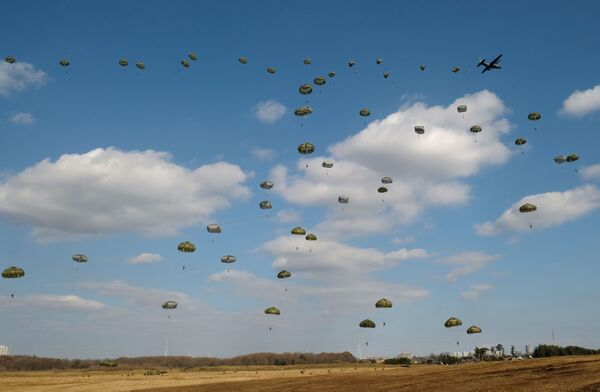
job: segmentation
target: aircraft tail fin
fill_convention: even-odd
[[[480,59],[480,60],[478,64],[477,63],[477,67],[482,66],[480,65],[485,65],[485,59],[481,58]]]

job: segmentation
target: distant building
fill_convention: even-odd
[[[527,355],[531,355],[533,354],[533,350],[532,345],[527,344],[529,345],[525,345],[525,352]]]
[[[9,354],[9,350],[8,346],[2,345],[0,345],[0,356],[8,356]]]

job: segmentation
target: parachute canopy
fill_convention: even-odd
[[[481,333],[481,331],[482,331],[480,327],[473,325],[468,328],[466,332],[468,333],[466,334],[474,334]]]
[[[12,56],[10,56],[10,55],[6,57],[5,60],[6,63],[12,64],[16,62],[16,58]]]
[[[280,315],[280,311],[278,308],[274,307],[269,307],[264,310],[265,315],[266,314],[271,315]]]
[[[146,66],[145,68],[145,63],[141,62],[137,62],[139,63],[136,63],[136,67],[141,70],[145,70]]]
[[[390,75],[390,73],[386,71],[386,72],[383,73],[383,77],[387,79]]]
[[[322,163],[322,167],[327,168],[332,168],[334,164],[334,162],[330,160],[324,160]]]
[[[566,157],[566,162],[573,162],[578,160],[579,158],[580,157],[576,154],[571,154]]]
[[[86,255],[80,254],[76,254],[72,256],[72,260],[76,262],[83,263],[88,261],[88,257]]]
[[[422,65],[419,65],[419,69],[422,71],[424,71],[426,67],[424,64],[420,64]]]
[[[464,105],[460,105],[457,107],[457,111],[460,113],[463,113],[467,111],[467,105],[462,104]]]
[[[460,68],[458,67],[453,67],[452,70],[453,73],[458,73],[460,70]]]
[[[350,67],[350,68],[354,66],[355,65],[355,61],[354,60],[350,60],[348,63],[348,67]]]
[[[162,308],[165,309],[173,309],[177,308],[178,305],[177,302],[170,300],[168,301],[167,301],[162,304]]]
[[[266,190],[273,188],[274,184],[273,182],[266,180],[268,181],[262,181],[264,182],[260,183],[260,187],[263,189],[268,189]]]
[[[376,308],[391,308],[392,306],[392,302],[389,300],[385,298],[381,298],[383,299],[378,300],[375,305]]]
[[[285,270],[281,270],[277,275],[277,278],[280,279],[285,279],[291,277],[291,273]]]
[[[303,106],[298,108],[297,108],[294,113],[297,116],[303,116],[311,114],[313,111],[311,107],[309,106]]]
[[[559,156],[554,157],[554,161],[558,164],[561,164],[567,161],[567,157],[563,155],[559,155]]]
[[[381,182],[384,184],[391,184],[393,181],[390,177],[386,176],[381,178]]]
[[[311,233],[306,235],[305,239],[309,241],[315,241],[317,240],[317,236],[314,234]]]
[[[522,213],[526,213],[536,211],[538,207],[533,204],[529,203],[525,203],[519,207],[519,211]]]
[[[207,226],[207,231],[210,233],[221,233],[221,227],[217,224],[210,224],[208,225]]]
[[[193,61],[199,60],[198,59],[198,55],[196,53],[192,52],[188,54],[188,57]]]
[[[313,89],[311,85],[309,84],[304,84],[299,87],[299,92],[303,95],[307,95],[312,93]]]
[[[190,65],[188,61],[186,60],[181,60],[181,63],[183,67],[188,68],[189,68]]]
[[[474,125],[470,127],[470,132],[475,133],[480,133],[482,131],[482,127],[479,125]]]
[[[532,121],[535,121],[541,119],[541,114],[538,112],[533,112],[529,114],[528,115],[528,119]]]
[[[59,65],[63,67],[66,67],[70,65],[70,61],[66,59],[62,59],[59,61]]]
[[[361,116],[366,117],[370,116],[371,113],[369,109],[368,108],[364,108],[360,110],[359,113]]]
[[[311,59],[309,58],[305,58],[303,61],[304,64],[307,65],[311,64]]]
[[[301,227],[295,227],[291,230],[291,234],[296,235],[306,235],[306,230]]]
[[[415,125],[414,130],[417,134],[421,135],[425,133],[425,129],[424,126],[416,126]]]
[[[377,191],[380,193],[385,193],[389,190],[385,187],[379,187]]]
[[[235,256],[231,255],[225,255],[221,257],[221,262],[224,263],[232,263],[236,262],[237,258]]]
[[[25,273],[23,269],[15,266],[11,266],[3,270],[2,274],[1,274],[3,278],[11,279],[12,278],[19,278],[24,277]]]
[[[315,85],[321,86],[327,83],[325,78],[321,76],[316,76],[313,81]]]
[[[243,57],[241,57],[237,60],[242,64],[247,64],[248,61],[247,58],[242,56]]]
[[[261,201],[259,204],[260,209],[271,209],[272,207],[272,205],[270,201]]]
[[[444,326],[447,328],[454,327],[462,325],[462,321],[459,319],[455,317],[450,317],[444,324]]]
[[[338,202],[344,204],[350,203],[349,202],[349,196],[344,195],[340,195],[338,198]]]
[[[196,250],[196,246],[192,243],[188,241],[185,241],[178,244],[178,250],[182,252],[190,253],[195,251]]]
[[[517,138],[515,141],[515,145],[520,145],[518,146],[526,144],[527,142],[525,138]]]
[[[364,328],[375,328],[376,326],[376,325],[373,321],[369,319],[365,319],[359,323],[359,327]]]
[[[328,73],[328,77],[331,78],[335,77],[336,75],[337,74],[333,71],[331,71]]]
[[[268,67],[267,68],[267,72],[271,74],[275,74],[276,73],[276,69],[274,67],[270,66]]]
[[[313,144],[308,142],[307,142],[299,145],[298,148],[299,153],[304,154],[310,154],[314,152],[315,148]]]
[[[125,58],[120,58],[122,59],[119,59],[118,63],[120,64],[118,65],[124,66],[122,67],[128,66],[128,62]]]

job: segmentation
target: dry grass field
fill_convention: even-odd
[[[231,367],[198,371],[171,371],[161,376],[143,376],[144,370],[71,371],[13,372],[0,372],[0,390],[4,392],[39,392],[43,391],[78,392],[104,391],[117,392],[131,391],[156,392],[214,392],[218,391],[265,392],[354,391],[442,391],[446,392],[495,391],[534,391],[538,392],[557,391],[600,392],[600,356],[581,356],[577,357],[557,357],[541,359],[467,364],[451,366],[431,365],[414,365],[408,368],[404,367],[375,365],[354,367],[354,365],[302,367]]]

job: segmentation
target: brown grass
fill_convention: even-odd
[[[449,366],[431,365],[414,365],[409,368],[383,365],[357,366],[353,365],[266,367],[225,367],[208,371],[186,371],[174,370],[162,376],[143,376],[144,370],[126,371],[117,369],[104,371],[74,371],[8,372],[0,373],[0,390],[8,392],[39,392],[43,391],[78,392],[106,391],[117,392],[133,391],[144,392],[214,392],[219,391],[264,392],[357,391],[409,391],[413,392],[430,391],[456,392],[487,391],[508,391],[512,392],[531,391],[541,392],[552,391],[600,392],[600,356],[560,357],[518,361],[507,361]]]

